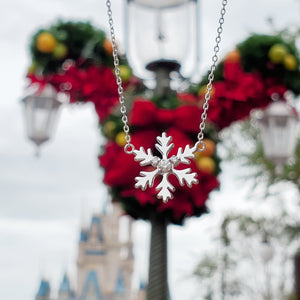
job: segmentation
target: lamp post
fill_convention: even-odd
[[[125,44],[127,57],[136,75],[141,78],[146,79],[154,79],[155,85],[153,93],[163,101],[180,82],[192,76],[193,72],[197,69],[199,61],[199,4],[198,0],[125,0]],[[169,299],[168,283],[167,276],[167,221],[153,213],[151,219],[151,237],[149,270],[147,296],[147,300],[165,300]]]
[[[299,249],[294,258],[295,274],[295,287],[296,299],[299,300],[300,300],[300,253]]]
[[[283,170],[283,167],[287,159],[293,156],[297,142],[297,136],[298,114],[294,108],[286,102],[279,100],[273,102],[263,111],[256,112],[255,116],[259,127],[265,156],[267,158],[274,162],[275,166],[275,170],[277,174],[281,174]],[[273,95],[273,99],[275,99],[276,95]]]
[[[296,109],[287,103],[279,100],[277,95],[273,95],[272,99],[274,100],[266,109],[255,114],[260,130],[263,146],[265,156],[275,163],[275,170],[278,175],[282,173],[284,164],[288,158],[293,157],[297,143],[297,127],[299,119]],[[298,252],[294,258],[295,274],[295,288],[297,300],[300,300],[300,253]]]
[[[199,4],[197,0],[126,0],[125,13],[125,35],[126,53],[132,67],[137,76],[145,79],[149,77],[149,71],[154,73],[156,85],[155,94],[162,96],[170,91],[170,75],[177,73],[177,78],[189,78],[198,67],[199,59]]]
[[[270,266],[269,263],[273,257],[274,255],[274,251],[268,240],[266,236],[265,236],[260,249],[261,254],[264,264],[265,269],[266,289],[266,293],[265,298],[266,300],[270,300],[272,299],[271,286],[271,276],[269,266]]]
[[[40,145],[49,140],[52,136],[53,130],[57,117],[58,110],[61,104],[61,103],[57,98],[57,93],[55,89],[52,85],[48,84],[42,86],[39,84],[32,84],[25,93],[27,94],[21,101],[24,106],[24,114],[26,126],[27,135],[30,140],[36,145],[37,149],[36,155],[39,155],[39,149]]]

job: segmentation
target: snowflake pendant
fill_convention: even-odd
[[[161,136],[157,137],[157,143],[155,145],[156,149],[162,154],[162,158],[153,155],[151,149],[147,149],[147,153],[142,146],[139,150],[134,150],[133,152],[135,156],[135,161],[139,161],[141,166],[151,165],[157,169],[148,172],[144,171],[140,172],[140,176],[135,178],[136,181],[135,188],[141,188],[142,190],[146,190],[147,186],[153,187],[155,177],[161,175],[162,179],[160,183],[155,189],[159,192],[156,198],[162,199],[164,203],[168,203],[168,199],[172,199],[174,194],[170,193],[175,191],[175,187],[169,182],[168,177],[170,174],[174,174],[182,187],[186,181],[187,186],[190,187],[199,181],[196,179],[197,173],[192,173],[190,168],[179,170],[175,169],[180,163],[189,164],[191,159],[195,157],[193,153],[197,150],[197,146],[190,148],[190,146],[186,145],[185,149],[179,148],[176,156],[174,155],[168,159],[168,155],[174,146],[171,136],[167,137],[165,131]]]

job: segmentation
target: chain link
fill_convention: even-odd
[[[111,0],[106,0],[107,13],[109,20],[110,33],[111,37],[113,52],[113,57],[115,70],[116,82],[118,86],[118,90],[120,106],[120,111],[122,115],[123,128],[125,135],[126,144],[124,147],[124,151],[128,154],[133,154],[135,149],[133,144],[131,144],[131,137],[129,131],[127,112],[125,104],[124,91],[122,85],[122,79],[120,75],[119,61],[113,22],[111,6]],[[201,122],[199,126],[199,132],[197,136],[198,140],[195,145],[197,145],[199,151],[203,151],[205,149],[205,145],[203,141],[204,136],[204,132],[206,124],[205,122],[207,118],[207,111],[209,107],[209,101],[211,97],[212,85],[214,78],[214,73],[216,68],[216,64],[218,60],[219,45],[221,41],[221,35],[223,31],[224,18],[226,11],[226,7],[228,0],[222,0],[222,7],[220,12],[219,25],[217,29],[217,35],[215,39],[214,53],[212,57],[212,63],[208,77],[208,82],[206,87],[205,100],[203,107],[203,111],[201,115]]]
[[[121,119],[123,123],[123,130],[125,134],[125,139],[126,143],[124,147],[124,151],[128,154],[132,154],[135,149],[133,144],[131,144],[131,140],[130,131],[128,124],[127,109],[125,105],[124,90],[122,86],[122,79],[120,75],[118,52],[115,35],[113,23],[112,13],[111,6],[111,2],[112,1],[108,0],[106,1],[108,20],[109,18],[109,23],[111,39],[113,51],[112,53],[113,55],[114,67],[114,72],[116,77],[116,81],[118,88],[119,99],[120,107],[120,111],[122,115]]]
[[[203,151],[205,149],[205,145],[203,141],[204,136],[204,132],[206,124],[205,122],[207,118],[207,111],[209,107],[209,101],[211,98],[211,92],[213,87],[212,85],[214,78],[214,73],[216,68],[216,64],[218,60],[219,45],[221,41],[221,35],[223,31],[224,17],[226,10],[227,0],[222,0],[222,7],[220,12],[219,25],[217,29],[217,35],[215,39],[214,53],[212,57],[212,63],[208,77],[208,82],[206,86],[205,101],[203,105],[203,111],[201,117],[201,122],[199,126],[200,132],[199,130],[198,137],[197,135],[198,140],[196,144],[198,148],[199,151]]]

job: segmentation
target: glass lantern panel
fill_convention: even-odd
[[[130,0],[135,2],[148,7],[157,8],[169,8],[173,6],[181,5],[182,4],[191,1],[189,0]]]
[[[142,78],[150,77],[144,69],[151,63],[162,60],[178,62],[181,66],[181,74],[185,77],[190,77],[194,70],[198,64],[198,34],[196,1],[180,1],[185,3],[184,4],[171,7],[167,9],[151,8],[139,5],[133,1],[129,1],[126,18],[127,22],[126,45],[127,55],[136,75]]]
[[[25,104],[25,111],[27,127],[27,134],[29,138],[35,143],[39,145],[48,140],[51,136],[55,122],[58,108],[60,104],[56,99],[42,97],[36,96],[32,96],[24,100]]]
[[[261,127],[261,134],[264,147],[264,152],[267,157],[271,158],[286,159],[294,154],[296,143],[295,137],[297,128],[297,121],[295,118],[277,117],[269,117],[269,122],[265,122]]]

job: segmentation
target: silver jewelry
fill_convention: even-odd
[[[175,192],[175,187],[169,182],[168,177],[171,173],[175,175],[182,186],[186,183],[188,187],[198,183],[196,176],[196,172],[192,173],[190,168],[180,170],[174,169],[179,163],[189,164],[191,159],[195,157],[194,153],[197,151],[205,151],[205,144],[203,141],[204,136],[205,122],[207,118],[207,111],[209,107],[209,101],[211,97],[212,83],[214,79],[214,74],[218,59],[219,45],[221,41],[221,35],[223,30],[224,18],[226,11],[227,0],[222,0],[222,7],[220,13],[219,24],[217,30],[217,35],[215,39],[215,45],[213,50],[212,63],[208,77],[208,82],[206,86],[205,100],[203,106],[203,110],[199,127],[199,132],[197,136],[197,141],[193,147],[186,145],[185,149],[179,148],[176,156],[168,158],[168,154],[175,145],[171,143],[173,137],[168,137],[164,131],[161,136],[157,137],[156,149],[161,153],[162,158],[153,155],[151,149],[146,150],[142,147],[137,151],[131,141],[131,137],[129,131],[127,112],[125,104],[124,91],[122,85],[122,81],[120,73],[118,54],[112,16],[111,4],[111,0],[106,0],[107,11],[113,51],[114,71],[118,88],[120,107],[120,111],[122,115],[123,128],[126,143],[124,147],[125,153],[135,155],[134,161],[139,161],[141,166],[151,165],[155,168],[154,171],[144,172],[140,172],[140,176],[135,178],[136,182],[135,187],[146,191],[147,186],[153,187],[155,177],[161,174],[162,178],[160,183],[156,188],[158,192],[157,198],[162,199],[164,203],[173,198],[171,191]]]

